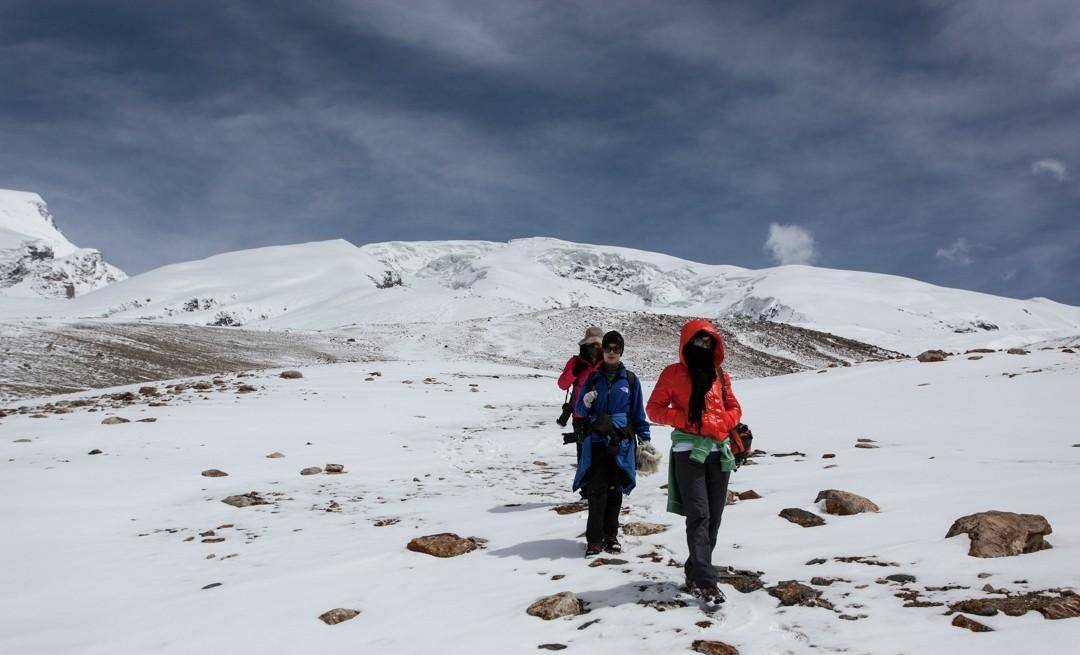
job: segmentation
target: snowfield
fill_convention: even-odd
[[[1080,404],[1080,356],[1055,349],[924,364],[911,360],[876,362],[734,383],[763,455],[733,475],[731,488],[762,495],[727,507],[715,562],[761,572],[765,585],[820,576],[843,579],[817,589],[837,608],[782,606],[763,590],[743,594],[726,585],[727,604],[709,615],[679,592],[685,548],[680,517],[665,513],[664,473],[640,478],[623,519],[670,524],[666,533],[623,539],[625,562],[589,568],[583,554],[584,513],[558,515],[551,508],[577,499],[570,491],[574,450],[563,446],[554,420],[561,398],[549,370],[438,359],[430,352],[411,360],[309,366],[301,379],[280,379],[274,370],[224,378],[207,392],[188,390],[129,402],[95,400],[86,406],[0,417],[0,519],[7,529],[0,546],[0,653],[529,653],[542,644],[564,644],[570,653],[687,653],[694,639],[720,639],[745,653],[1071,653],[1080,639],[1080,619],[1048,620],[1039,615],[974,617],[996,631],[978,634],[951,626],[944,606],[904,607],[900,588],[916,591],[920,600],[944,603],[991,596],[979,589],[986,583],[1015,592],[1080,587]],[[967,556],[969,537],[943,538],[959,516],[992,509],[1041,514],[1053,524],[1052,549],[1013,557],[982,559]],[[410,538],[441,532],[487,539],[486,548],[445,560],[406,550]],[[828,516],[812,500],[824,488],[866,495],[882,508],[879,514]],[[545,622],[524,612],[534,599],[570,590],[587,603],[587,614]],[[804,529],[776,515],[791,506],[823,515],[827,525]],[[359,617],[328,627],[316,617],[336,607],[360,609]],[[252,490],[270,503],[236,509],[220,500]],[[301,468],[343,463],[346,473],[300,476]],[[18,402],[27,407],[92,396],[88,393]],[[669,429],[655,428],[654,442],[667,455]],[[888,566],[833,560],[843,556],[871,556]],[[914,575],[914,583],[877,582],[894,572]],[[854,449],[859,438],[876,440],[877,449]],[[105,416],[127,417],[131,423],[103,426]],[[228,477],[201,477],[201,470],[220,468]]]
[[[928,348],[1011,347],[1080,334],[1080,309],[1043,299],[1018,300],[939,286],[897,276],[805,266],[783,266],[758,270],[693,262],[646,251],[567,242],[549,238],[530,238],[501,243],[474,241],[396,242],[356,246],[343,240],[257,248],[161,267],[72,299],[28,303],[0,297],[0,320],[33,318],[134,320],[271,329],[325,329],[382,323],[457,322],[580,307],[600,307],[618,311],[777,321],[838,335],[913,355]]]

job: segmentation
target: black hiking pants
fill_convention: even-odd
[[[719,452],[710,453],[704,463],[699,464],[690,459],[690,451],[672,453],[676,479],[686,517],[686,531],[689,556],[684,567],[687,582],[706,587],[717,584],[717,574],[712,562],[712,553],[715,548],[725,502],[730,473],[721,471]]]
[[[586,531],[586,539],[588,543],[602,543],[606,540],[616,540],[623,495],[620,489],[623,475],[616,463],[614,455],[610,454],[605,446],[593,444],[591,453],[592,458],[586,483],[588,506],[588,515]]]

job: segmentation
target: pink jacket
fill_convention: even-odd
[[[585,365],[581,371],[575,375],[574,370],[574,366],[581,358],[577,355],[573,355],[568,361],[564,369],[557,382],[559,388],[563,390],[569,389],[573,386],[572,396],[569,402],[576,408],[586,381],[589,375],[598,368],[602,361],[600,360],[593,364],[589,364],[586,360],[581,360]],[[575,411],[574,417],[582,418]]]

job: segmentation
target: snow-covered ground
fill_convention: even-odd
[[[756,490],[763,497],[727,507],[715,562],[763,572],[764,582],[827,576],[847,579],[819,589],[841,612],[867,617],[852,622],[825,608],[781,607],[765,590],[744,594],[725,586],[729,601],[711,617],[695,605],[675,607],[682,570],[666,563],[686,557],[680,518],[665,513],[664,474],[640,478],[624,519],[671,524],[664,534],[624,538],[626,563],[590,568],[582,557],[585,514],[557,515],[551,507],[576,499],[569,489],[573,456],[553,422],[561,399],[549,371],[436,359],[307,367],[299,380],[280,379],[269,372],[227,381],[226,391],[186,392],[113,410],[0,417],[0,520],[7,530],[0,544],[0,653],[526,653],[543,644],[566,644],[570,653],[685,653],[694,639],[720,639],[747,653],[1071,653],[1080,639],[1080,619],[1045,620],[1040,615],[977,617],[997,631],[977,634],[951,626],[941,607],[904,608],[896,584],[875,582],[891,572],[915,575],[923,600],[944,602],[984,596],[983,583],[1016,591],[1080,586],[1080,431],[1080,356],[1055,350],[923,364],[912,360],[882,362],[734,383],[759,446],[770,453],[803,452],[806,457],[759,457],[732,477],[735,491]],[[943,538],[954,518],[988,509],[1044,514],[1053,525],[1052,550],[995,560],[968,557],[968,537]],[[881,506],[881,513],[828,517],[822,527],[802,528],[776,516],[785,507],[812,509],[816,492],[834,487],[867,496]],[[411,537],[447,531],[488,539],[487,548],[447,560],[405,550]],[[565,590],[579,594],[591,611],[575,618],[543,621],[524,612],[537,597]],[[315,617],[336,606],[362,610],[358,618],[329,627]],[[253,490],[273,503],[237,509],[219,501]],[[346,474],[300,476],[302,467],[344,464]],[[879,567],[830,559],[868,555],[899,566]],[[653,439],[666,454],[669,430],[657,427]],[[875,438],[878,449],[854,449],[857,438]],[[102,425],[108,414],[133,419],[130,424]],[[256,385],[256,393],[235,394],[236,382]],[[969,587],[940,593],[924,590],[946,584]],[[210,467],[227,471],[228,477],[201,477]]]

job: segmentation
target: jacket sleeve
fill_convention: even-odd
[[[666,425],[680,429],[685,428],[685,418],[679,410],[670,406],[673,398],[673,376],[667,367],[661,374],[647,402],[646,411],[648,418],[654,423]]]
[[[728,434],[740,421],[742,417],[741,407],[731,388],[731,381],[729,375],[724,371],[721,381],[725,402],[723,408],[708,408],[702,418],[702,425],[701,434],[718,441],[722,441],[727,438]]]
[[[571,357],[566,364],[557,382],[559,388],[563,390],[569,390],[575,380],[576,376],[573,371],[573,367],[576,359],[576,357]]]
[[[589,385],[589,381],[596,375],[595,372],[587,376],[582,386],[581,392],[578,395],[575,405],[575,412],[578,416],[587,417],[591,416],[592,409],[584,404],[585,389],[587,389]],[[594,402],[593,407],[597,404]]]
[[[631,397],[632,402],[631,411],[635,433],[644,440],[651,440],[650,425],[644,409],[643,400],[643,392],[641,386],[640,380],[635,377],[635,389],[632,390]]]

